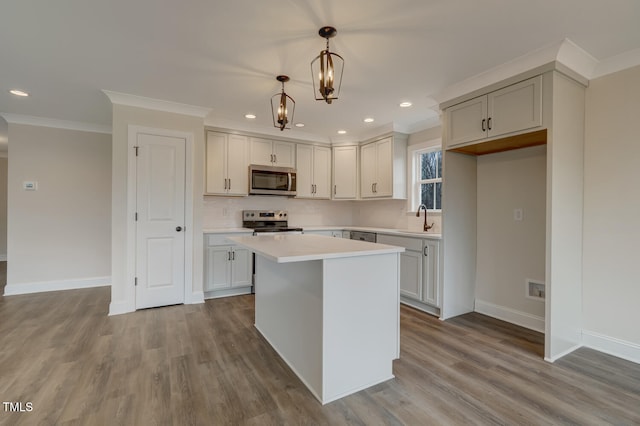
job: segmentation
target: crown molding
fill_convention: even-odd
[[[89,132],[107,134],[111,134],[112,130],[111,126],[105,125],[81,122],[63,120],[41,117],[18,114],[6,113],[0,113],[0,114],[9,124],[18,124],[72,130]]]
[[[102,89],[102,91],[109,99],[113,104],[148,109],[202,118],[206,117],[210,112],[212,108],[207,108],[185,104],[134,95],[111,91]]]
[[[216,129],[231,129],[242,132],[244,134],[255,135],[256,137],[271,138],[282,140],[300,141],[327,144],[330,143],[329,139],[324,137],[320,136],[295,128],[288,130],[282,131],[272,126],[262,126],[250,123],[245,123],[235,120],[226,119],[222,117],[214,117],[210,116],[205,119],[204,126]]]
[[[598,60],[569,39],[565,39],[542,47],[498,66],[464,80],[448,87],[433,97],[441,105],[451,100],[465,95],[475,91],[537,68],[541,68],[550,64],[560,64],[569,70],[576,79],[586,85],[593,76],[599,64]]]
[[[640,65],[640,48],[638,48],[606,59],[600,62],[597,66],[592,77],[593,78],[597,78],[620,71]]]

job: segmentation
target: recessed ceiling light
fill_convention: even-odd
[[[409,107],[413,105],[411,104],[413,103],[406,101],[399,104],[399,106],[403,108]]]
[[[29,95],[30,94],[26,92],[21,90],[16,89],[12,89],[8,91],[14,95],[22,97],[28,97]]]
[[[348,132],[345,130],[338,130],[338,132],[336,133],[341,134],[345,134]]]
[[[245,114],[245,118],[250,119],[255,119],[256,117],[256,115],[254,114]]]
[[[305,124],[300,122],[296,123],[295,124],[296,127],[300,127],[300,128],[305,126]]]
[[[374,122],[374,118],[368,117],[366,119],[365,117],[363,121],[366,123],[369,123]]]

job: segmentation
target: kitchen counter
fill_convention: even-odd
[[[391,235],[398,235],[412,237],[435,239],[442,239],[442,235],[433,233],[414,230],[385,228],[346,226],[298,226],[309,232],[318,231],[343,230],[352,231],[372,232]],[[253,233],[253,230],[249,228],[210,228],[202,230],[204,234],[215,234],[238,233]]]
[[[227,237],[231,242],[255,252],[255,327],[321,403],[325,404],[393,378],[393,360],[399,358],[400,318],[400,254],[405,248],[318,235],[279,234],[281,235],[235,236]]]
[[[275,234],[277,235],[244,236],[230,237],[228,239],[239,245],[278,263],[294,262],[371,255],[403,252],[404,248],[388,245],[338,238],[334,238],[318,235]]]

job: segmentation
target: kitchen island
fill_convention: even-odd
[[[234,243],[256,253],[255,312],[255,326],[319,401],[325,404],[392,378],[392,360],[399,358],[399,255],[404,249],[400,247],[315,235],[276,235],[229,237]]]

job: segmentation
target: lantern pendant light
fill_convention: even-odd
[[[282,83],[282,91],[272,96],[271,103],[274,127],[280,128],[280,130],[289,129],[288,124],[293,120],[295,109],[295,101],[288,95],[284,92],[284,83],[291,79],[285,75],[279,75],[276,79]],[[289,104],[291,113],[289,115],[289,108],[288,104]]]
[[[344,59],[339,55],[329,51],[329,39],[333,37],[338,33],[334,27],[326,26],[319,29],[319,35],[326,39],[326,49],[322,51],[311,63],[312,78],[313,82],[315,98],[317,100],[323,100],[330,105],[333,100],[337,100],[340,90],[344,63]]]

